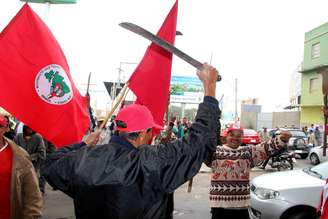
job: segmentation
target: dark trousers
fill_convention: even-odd
[[[217,208],[211,208],[212,218],[213,219],[249,219],[249,216],[248,209],[235,209]]]

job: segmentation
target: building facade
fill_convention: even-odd
[[[319,69],[328,67],[328,22],[322,25],[306,33],[305,32],[304,53],[303,66],[301,71],[302,75],[301,112],[301,125],[319,124],[323,124],[324,120],[323,115],[321,109],[323,105],[322,82],[322,76],[318,73]]]

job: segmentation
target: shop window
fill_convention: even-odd
[[[312,49],[311,53],[312,55],[312,59],[319,58],[320,56],[320,43],[317,43],[312,45]]]

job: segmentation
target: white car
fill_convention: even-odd
[[[327,152],[325,158],[323,155],[323,146],[317,146],[315,147],[314,147],[310,150],[309,155],[309,159],[311,163],[311,164],[315,165],[327,160],[328,160],[328,147],[326,151]]]
[[[325,184],[325,180],[328,176],[328,162],[325,162],[316,166],[303,169],[304,170],[296,170],[271,173],[262,175],[255,178],[251,181],[251,206],[249,210],[250,218],[253,219],[313,219],[317,218],[316,209],[319,205],[322,189]]]

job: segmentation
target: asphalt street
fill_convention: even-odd
[[[208,200],[208,192],[210,180],[210,169],[204,166],[199,173],[194,177],[192,190],[189,194],[187,191],[188,182],[175,191],[175,204],[174,219],[187,219],[193,218],[197,219],[210,218],[210,212]],[[74,219],[74,211],[72,199],[67,196],[59,191],[54,191],[47,185],[46,195],[44,197],[44,212],[43,219]],[[271,169],[263,170],[255,168],[251,172],[251,178],[264,174],[276,171]],[[308,160],[302,160],[298,159],[294,169],[300,169],[311,165]]]

